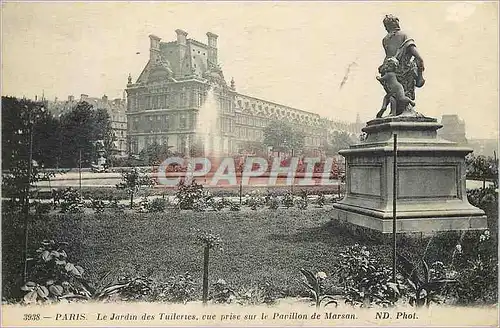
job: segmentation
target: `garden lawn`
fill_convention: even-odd
[[[316,271],[332,272],[338,252],[346,246],[364,242],[335,229],[330,220],[333,209],[318,209],[303,210],[293,209],[264,210],[244,212],[201,212],[183,211],[176,213],[145,214],[133,213],[122,214],[107,212],[100,214],[54,214],[33,220],[30,231],[30,248],[32,255],[43,239],[51,239],[70,242],[67,250],[70,261],[83,267],[92,282],[96,282],[106,271],[113,270],[115,275],[147,275],[157,281],[166,281],[171,276],[190,272],[195,280],[201,284],[203,265],[203,246],[196,245],[194,229],[209,230],[220,235],[223,241],[223,251],[212,249],[210,259],[210,284],[223,277],[231,286],[250,288],[267,282],[285,295],[292,296],[306,294],[306,290],[301,284],[300,268],[306,268]],[[22,225],[12,223],[13,217],[4,214],[3,227],[3,271],[4,293],[9,294],[9,288],[14,295],[21,278],[22,268]],[[380,253],[381,244],[375,248]]]
[[[196,229],[211,231],[223,239],[223,250],[211,249],[209,283],[214,283],[221,278],[236,289],[261,286],[266,282],[282,296],[308,296],[307,290],[301,282],[300,268],[326,272],[328,276],[335,275],[340,252],[357,243],[366,246],[371,255],[391,267],[391,243],[371,241],[365,234],[353,234],[331,219],[334,215],[332,207],[325,208],[289,209],[280,208],[276,211],[265,209],[231,212],[226,210],[219,212],[197,212],[187,211],[143,214],[134,212],[116,213],[109,210],[101,214],[51,214],[32,218],[29,236],[29,250],[33,257],[42,240],[49,239],[68,242],[67,252],[72,263],[82,266],[88,279],[95,284],[106,272],[111,271],[115,277],[145,275],[158,282],[166,282],[169,277],[189,272],[198,284],[200,295],[203,269],[203,248],[195,243]],[[19,288],[22,284],[24,242],[22,216],[3,213],[2,218],[2,278],[4,299],[20,298],[22,294]],[[425,255],[428,264],[438,260],[448,264],[453,257],[455,246],[460,242],[464,248],[464,252],[471,256],[475,254],[473,247],[478,239],[478,233],[444,232],[435,237],[409,239],[404,236],[398,236],[398,251],[415,260]],[[496,250],[497,240],[496,234],[498,215],[497,208],[492,207],[487,210],[489,225]]]

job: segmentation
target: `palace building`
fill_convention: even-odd
[[[127,89],[127,131],[130,154],[136,154],[153,143],[168,145],[173,151],[188,154],[202,143],[196,133],[200,117],[205,120],[206,103],[211,91],[215,98],[217,135],[210,139],[209,144],[204,143],[204,150],[217,149],[224,155],[232,155],[243,151],[248,144],[262,142],[264,129],[271,120],[288,121],[305,134],[305,149],[314,153],[319,153],[330,129],[339,129],[339,125],[323,119],[317,114],[285,106],[274,102],[236,92],[234,79],[228,84],[218,63],[217,35],[208,31],[206,44],[187,37],[188,33],[180,29],[176,30],[177,40],[163,43],[159,37],[150,34],[150,48],[149,59],[135,84],[129,74]],[[350,129],[349,124],[344,124],[340,130]]]

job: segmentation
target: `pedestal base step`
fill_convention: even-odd
[[[396,224],[396,229],[398,233],[411,232],[427,232],[468,230],[482,230],[487,229],[487,218],[485,215],[479,216],[440,216],[438,215],[434,217],[416,218],[405,218],[397,219]],[[337,208],[333,212],[333,219],[378,231],[385,234],[393,232],[393,222],[392,218],[385,218],[383,219],[368,215],[344,210]]]

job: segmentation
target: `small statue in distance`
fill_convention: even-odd
[[[387,108],[390,103],[391,106],[391,115],[399,115],[409,106],[407,105],[415,106],[415,102],[405,95],[405,90],[397,78],[396,72],[398,68],[399,62],[396,58],[390,57],[385,62],[380,69],[381,76],[377,76],[377,80],[381,83],[386,92],[381,109],[375,117],[380,118]]]

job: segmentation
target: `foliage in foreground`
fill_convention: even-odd
[[[146,173],[141,172],[138,168],[134,168],[131,170],[122,172],[122,182],[116,185],[116,188],[126,190],[130,198],[130,208],[133,208],[134,196],[141,188],[146,187],[152,187],[155,183],[153,179]]]
[[[325,294],[325,289],[324,282],[327,277],[326,273],[322,272],[315,274],[311,271],[303,268],[302,267],[301,272],[305,278],[305,282],[304,280],[303,283],[308,289],[311,294],[311,298],[313,301],[317,309],[319,309],[321,305],[326,306],[332,304],[338,305],[338,303],[335,296],[331,295]]]
[[[467,233],[468,238],[455,241],[451,240],[451,250],[458,241],[451,263],[446,255],[430,255],[424,259],[430,263],[428,270],[430,278],[428,282],[438,279],[455,279],[458,283],[448,283],[432,291],[437,297],[427,298],[430,302],[422,303],[423,299],[427,297],[429,288],[421,288],[419,293],[415,293],[416,289],[409,288],[410,284],[405,281],[403,273],[399,277],[397,286],[400,293],[399,302],[409,302],[413,296],[415,306],[420,305],[427,305],[434,301],[459,304],[494,304],[496,300],[497,273],[495,248],[496,242],[487,230],[480,236],[473,233]],[[139,299],[151,301],[163,300],[168,301],[173,301],[172,290],[163,293],[163,297],[159,296],[160,290],[155,280],[148,291],[147,286],[140,287],[146,279],[132,276],[126,280],[120,279],[108,282],[99,287],[89,283],[90,297],[82,297],[78,299],[97,299],[118,298],[126,300],[132,300]],[[352,252],[354,259],[348,256],[344,261],[347,266],[359,262],[357,267],[363,267],[365,263],[375,263],[375,270],[368,270],[357,277],[349,277],[347,279],[360,281],[373,275],[377,272],[384,271],[382,262],[373,259],[377,259],[377,253],[357,245],[357,249]],[[354,300],[357,296],[361,301],[350,303],[361,306],[392,305],[390,300],[381,300],[375,296],[362,298],[368,289],[373,294],[377,295],[376,291],[382,289],[380,281],[384,282],[386,278],[391,282],[388,274],[375,279],[369,279],[375,286],[364,285],[364,291],[352,284],[359,291],[347,290],[342,292],[346,295],[350,292]],[[234,290],[236,296],[231,298],[228,302],[246,304],[258,301],[264,293],[261,289],[255,287],[251,288],[241,282],[234,285],[221,286],[222,292],[218,299],[222,302],[225,289]],[[326,272],[330,269],[332,273],[325,282],[335,282],[335,286],[342,288],[341,279],[345,273],[338,271],[340,259],[336,255],[333,269],[327,266],[318,267]],[[192,279],[195,284],[194,290],[187,301],[199,299],[198,279]],[[301,294],[295,290],[290,295],[285,284],[278,283],[280,294],[291,296]],[[48,288],[43,279],[33,279],[32,283]],[[426,277],[423,273],[423,263],[418,261],[418,272],[421,277]],[[277,212],[269,212],[265,215],[272,215],[279,219],[284,213]],[[439,251],[447,254],[450,247],[449,242],[446,247],[440,246]],[[146,294],[132,297],[134,290],[142,290]],[[329,289],[327,284],[325,294],[335,294],[336,290]],[[26,292],[34,291],[37,286],[30,285]],[[245,215],[255,216],[253,212],[241,214],[243,221]],[[349,253],[345,246],[341,246],[340,252]],[[188,269],[192,272],[199,270],[190,266],[183,269]],[[212,293],[209,299],[214,302],[217,297]],[[149,215],[145,218],[164,217],[160,215]],[[186,213],[198,217],[206,214]],[[230,216],[234,213],[226,212],[223,216]],[[44,296],[44,290],[40,287],[36,292],[38,294],[39,289]],[[217,273],[218,277],[228,277],[223,274]],[[66,219],[69,215],[57,215]],[[201,265],[201,261],[197,261],[196,267]],[[382,293],[390,297],[394,297],[389,293]],[[132,290],[131,294],[127,294],[127,289]],[[216,212],[210,216],[220,216]],[[315,233],[315,238],[323,238]],[[87,279],[85,271],[82,276]],[[103,218],[110,216],[106,213]],[[140,216],[134,215],[135,220]],[[232,280],[239,281],[232,276]],[[212,292],[216,286],[212,285]],[[302,233],[301,238],[306,237]],[[303,212],[294,211],[298,214]],[[231,241],[229,246],[234,245]],[[114,262],[112,257],[109,261]]]
[[[392,282],[392,270],[383,264],[377,259],[370,255],[370,252],[364,247],[357,244],[348,248],[343,252],[340,253],[339,267],[337,273],[339,279],[339,283],[344,292],[346,303],[354,305],[369,306],[373,304],[384,306],[393,306],[398,299],[400,294],[397,283]]]

